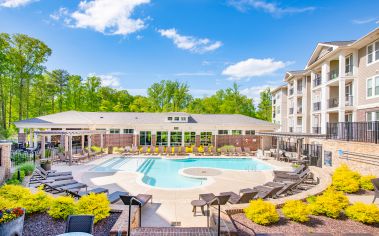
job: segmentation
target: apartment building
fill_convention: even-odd
[[[348,122],[364,122],[379,121],[379,28],[377,28],[361,38],[357,40],[345,41],[335,41],[318,43],[311,56],[304,70],[287,72],[284,79],[288,87],[288,94],[287,101],[288,113],[287,117],[288,121],[286,129],[291,132],[314,133],[318,133],[327,134],[327,123]]]
[[[287,103],[287,99],[288,89],[287,85],[282,85],[272,90],[272,112],[273,110],[272,117],[272,122],[276,124],[280,125],[280,127],[278,131],[287,132]]]

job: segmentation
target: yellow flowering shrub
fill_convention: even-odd
[[[299,200],[289,200],[287,201],[286,201],[282,209],[283,214],[289,219],[290,219],[297,222],[308,222],[309,220],[310,211],[306,203],[303,202]]]
[[[279,220],[279,215],[277,211],[276,210],[275,205],[269,202],[264,201],[261,199],[257,199],[259,200],[252,200],[247,208],[244,209],[245,215],[247,218],[258,224],[263,225],[267,225],[278,222]]]
[[[332,185],[336,190],[345,192],[346,193],[354,193],[360,190],[360,174],[357,172],[351,170],[347,165],[343,164],[334,171],[332,178]]]
[[[374,190],[374,186],[371,181],[371,180],[376,178],[376,176],[372,175],[367,175],[365,176],[361,176],[359,183],[360,184],[360,188],[367,190],[371,190],[370,191]]]
[[[192,153],[193,152],[193,148],[191,147],[186,147],[185,150],[186,153]]]
[[[74,214],[75,212],[75,202],[73,198],[69,196],[59,196],[52,201],[51,206],[48,212],[48,213],[51,217],[56,218],[67,219],[68,216]]]
[[[75,214],[84,215],[94,215],[95,219],[94,221],[95,223],[109,216],[110,208],[110,203],[105,193],[99,194],[94,194],[90,194],[82,197],[78,200],[76,207]]]
[[[379,207],[374,204],[366,204],[359,202],[356,203],[352,205],[351,205],[346,208],[345,213],[350,219],[367,224],[379,223]]]
[[[6,198],[0,196],[0,210],[2,210],[18,207],[16,202],[10,200]]]
[[[313,202],[309,204],[309,208],[311,212],[311,214],[316,215],[325,215],[332,218],[338,218],[344,209],[349,205],[349,201],[347,197],[345,196],[343,192],[337,191],[333,188],[329,188],[321,195],[316,197]]]
[[[199,146],[198,148],[198,152],[201,153],[205,152],[204,151],[204,147],[203,146]]]

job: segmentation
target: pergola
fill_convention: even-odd
[[[82,148],[83,151],[84,149],[84,138],[87,134],[88,138],[88,150],[90,150],[91,146],[91,136],[94,135],[100,135],[100,147],[103,148],[104,142],[103,143],[104,138],[105,130],[48,130],[46,131],[35,131],[35,134],[41,136],[41,156],[44,157],[45,155],[45,137],[47,137],[55,135],[63,137],[64,141],[65,154],[66,153],[68,153],[69,159],[69,165],[72,165],[72,154],[73,156],[72,149],[72,140],[74,136],[82,136],[81,142]]]
[[[257,132],[257,135],[264,136],[276,137],[277,139],[277,150],[276,154],[278,159],[279,157],[279,141],[283,140],[283,138],[291,138],[296,140],[297,146],[297,152],[299,159],[300,157],[302,152],[302,148],[303,140],[306,138],[326,138],[326,135],[324,134],[304,133],[284,132]]]

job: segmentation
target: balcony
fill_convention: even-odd
[[[273,100],[273,105],[277,104],[276,103],[276,99]]]
[[[273,113],[272,117],[275,119],[276,115],[277,114]]]
[[[297,92],[298,94],[302,94],[302,87],[297,87]]]
[[[296,132],[298,133],[302,133],[302,127],[300,126],[301,127],[296,127]]]
[[[297,110],[297,114],[302,114],[302,107],[298,107]]]
[[[312,128],[312,132],[315,134],[321,134],[321,127],[317,126],[313,127]]]
[[[345,98],[345,106],[353,106],[353,96],[351,95],[346,95]]]
[[[289,132],[294,132],[294,128],[293,127],[289,127]]]
[[[337,70],[333,70],[329,72],[328,74],[328,78],[329,82],[331,80],[333,80],[339,77],[339,71]]]
[[[345,68],[345,76],[353,76],[353,65],[346,65]]]
[[[294,112],[294,108],[289,108],[289,114],[291,114],[291,116]]]
[[[317,87],[317,86],[321,85],[321,76],[320,75],[316,75],[316,77],[313,81],[313,87]]]
[[[321,102],[317,102],[313,103],[313,111],[320,111],[321,109]]]
[[[338,107],[339,103],[338,98],[330,98],[332,99],[328,99],[328,108],[333,108]]]

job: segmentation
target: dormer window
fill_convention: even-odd
[[[183,116],[179,114],[178,115],[180,116],[168,116],[166,120],[167,122],[176,123],[184,123],[188,122],[188,118],[187,116]]]
[[[181,121],[186,121],[186,117],[181,117]]]
[[[167,121],[172,121],[173,118],[171,117],[166,118],[169,120]]]
[[[174,119],[175,121],[179,121],[179,117],[175,117]]]

